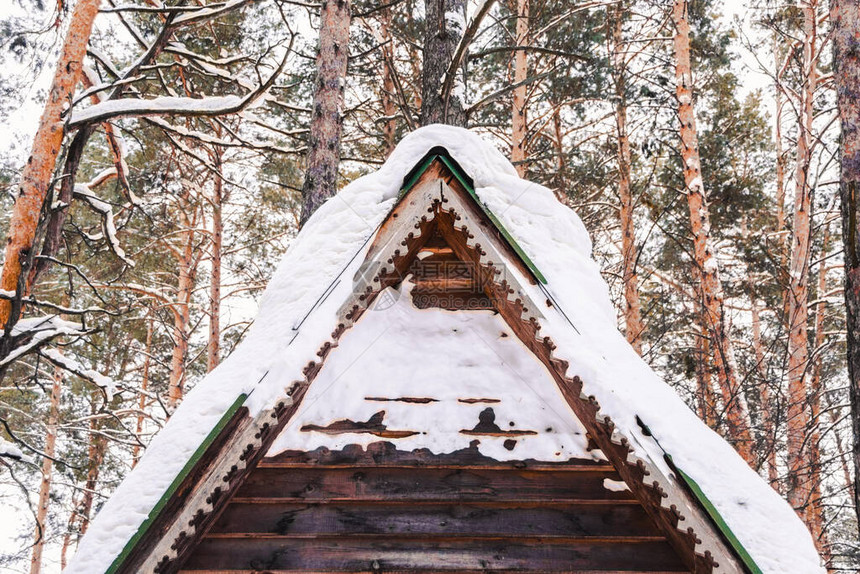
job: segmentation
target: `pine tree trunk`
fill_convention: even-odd
[[[715,428],[717,423],[716,418],[716,402],[712,385],[710,357],[709,334],[707,327],[704,323],[704,314],[699,312],[700,323],[696,341],[696,351],[697,355],[696,366],[697,385],[699,398],[699,417],[711,428]]]
[[[834,438],[842,472],[842,478],[849,492],[849,496],[853,498],[854,494],[854,483],[851,472],[850,466],[844,445],[843,438],[839,430],[839,423],[841,418],[840,409],[830,408],[827,411]]]
[[[44,456],[42,461],[40,486],[38,504],[36,511],[36,523],[30,570],[30,574],[39,574],[41,570],[42,558],[45,540],[46,522],[50,499],[53,463],[59,419],[59,408],[63,371],[55,367],[54,378],[51,393],[44,450]]]
[[[826,258],[823,256],[819,265],[816,298],[813,344],[813,355],[810,365],[809,388],[808,399],[810,404],[811,424],[806,463],[809,469],[810,485],[810,501],[807,507],[806,518],[818,550],[827,563],[830,559],[829,541],[825,529],[825,520],[822,487],[822,469],[820,444],[821,440],[821,361],[820,350],[824,341],[824,315],[826,308],[825,296],[827,289],[827,275]],[[823,229],[822,246],[822,254],[826,255],[829,249],[830,237],[829,224],[825,224]]]
[[[638,258],[633,213],[633,201],[630,188],[631,152],[627,124],[626,77],[625,46],[623,36],[623,21],[625,8],[622,2],[610,8],[612,28],[611,50],[612,72],[615,88],[615,114],[617,133],[617,154],[619,213],[622,241],[623,270],[622,279],[624,287],[625,305],[625,333],[628,341],[637,353],[641,355],[641,338],[642,330],[641,307],[638,288],[638,275],[636,269]]]
[[[553,110],[552,116],[553,128],[553,145],[555,149],[556,159],[556,171],[552,178],[553,185],[558,189],[564,189],[564,179],[566,168],[566,160],[564,150],[564,138],[560,113],[561,105],[555,102],[551,102]]]
[[[94,418],[90,425],[90,431],[88,451],[88,470],[78,517],[80,524],[79,535],[83,536],[88,528],[95,494],[97,489],[101,466],[104,460],[107,446],[107,439],[101,432],[101,419]],[[93,401],[93,414],[95,414],[95,401]]]
[[[68,552],[71,545],[72,537],[75,526],[78,520],[78,509],[80,504],[73,496],[72,503],[73,508],[68,521],[66,531],[63,537],[63,542],[61,547],[60,560],[61,571],[66,569],[67,563]]]
[[[809,366],[808,331],[808,319],[809,271],[812,189],[809,183],[813,118],[813,101],[817,83],[816,60],[816,21],[815,0],[801,3],[804,17],[803,32],[803,82],[798,122],[796,158],[794,215],[791,244],[791,256],[789,265],[788,318],[788,385],[787,408],[787,454],[789,471],[788,500],[801,515],[810,498],[810,483],[808,459],[805,449],[808,442],[809,419],[807,393],[807,370]]]
[[[61,115],[70,102],[76,85],[80,79],[83,61],[94,21],[100,6],[100,0],[77,0],[70,21],[63,47],[48,96],[34,140],[30,156],[22,172],[17,198],[10,220],[3,268],[0,277],[0,289],[22,293],[25,288],[24,282],[29,270],[25,268],[29,263],[33,251],[37,226],[47,197],[64,133],[64,125]],[[13,310],[13,302],[0,298],[0,325],[4,328],[17,321],[20,310],[20,302]]]
[[[512,116],[512,144],[511,159],[521,178],[526,174],[526,152],[525,148],[526,144],[527,126],[526,103],[527,86],[523,84],[515,89],[513,93]],[[515,45],[518,47],[527,46],[529,41],[529,0],[515,0],[516,16],[517,14]],[[527,51],[518,48],[515,53],[513,84],[521,84],[527,79],[528,65]]]
[[[776,78],[774,128],[774,139],[776,159],[776,231],[778,240],[783,248],[786,242],[784,233],[785,229],[785,195],[786,191],[785,180],[785,153],[783,149],[782,122],[782,116],[784,104],[781,86],[780,71],[781,67],[778,48],[778,37],[775,33],[773,37],[774,73]],[[782,259],[785,253],[780,253]]]
[[[860,7],[854,0],[832,0],[830,18],[834,51],[835,80],[837,91],[837,101],[841,126],[840,161],[841,166],[840,181],[841,216],[844,251],[847,350],[851,412],[851,424],[853,432],[854,500],[855,512],[860,523],[860,45],[857,40],[860,35]]]
[[[463,101],[465,86],[465,72],[462,66],[456,71],[457,77],[450,97],[446,103],[441,95],[441,90],[445,75],[465,30],[466,0],[425,0],[425,24],[423,56],[422,91],[420,121],[421,125],[440,123],[465,127],[467,120]]]
[[[138,401],[138,413],[136,419],[135,435],[138,442],[143,430],[143,426],[145,418],[145,411],[147,404],[147,398],[146,394],[149,387],[149,375],[151,362],[152,342],[154,327],[154,323],[150,315],[147,321],[147,330],[144,355],[139,398]],[[132,467],[136,466],[140,459],[140,454],[141,448],[140,444],[134,444],[132,452]]]
[[[695,264],[701,280],[701,295],[705,320],[708,330],[721,392],[724,399],[730,439],[743,458],[751,465],[755,464],[747,405],[737,375],[737,367],[724,306],[724,298],[716,253],[710,238],[710,226],[708,206],[701,174],[695,115],[693,107],[692,78],[690,48],[690,29],[686,0],[674,0],[673,18],[676,29],[674,40],[674,51],[676,63],[676,93],[679,105],[681,153],[684,164],[684,177],[693,234]]]
[[[221,268],[223,233],[222,211],[223,193],[222,164],[222,151],[217,149],[212,152],[216,171],[213,184],[212,210],[211,263],[210,289],[209,326],[207,350],[207,372],[211,371],[220,363],[220,342],[221,330],[220,323],[221,301]]]
[[[752,318],[752,332],[755,361],[760,380],[759,387],[759,394],[761,405],[763,433],[765,440],[764,446],[766,450],[764,464],[766,468],[769,482],[774,489],[778,491],[778,476],[776,458],[776,440],[773,409],[765,360],[764,349],[761,336],[761,323],[758,300],[752,292],[750,298]]]
[[[380,38],[387,43],[383,46],[382,71],[383,82],[382,91],[382,102],[384,118],[383,123],[383,137],[385,144],[384,154],[386,158],[390,155],[396,145],[395,136],[395,130],[396,126],[395,119],[397,112],[395,93],[396,88],[395,84],[393,67],[395,54],[392,42],[391,30],[392,12],[390,7],[386,7],[380,11]]]
[[[177,407],[183,396],[186,373],[186,368],[190,322],[190,306],[194,285],[194,233],[192,219],[188,214],[187,210],[192,209],[186,190],[186,195],[179,208],[179,214],[180,228],[184,230],[182,247],[177,261],[179,274],[176,300],[174,304],[174,342],[168,391],[168,408],[172,411]]]
[[[327,199],[335,194],[337,189],[337,175],[340,156],[344,95],[348,58],[350,15],[350,0],[325,0],[321,7],[320,40],[310,133],[308,144],[307,168],[302,191],[303,204],[300,225],[304,224],[317,208]]]

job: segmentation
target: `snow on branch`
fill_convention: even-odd
[[[234,95],[222,96],[211,96],[200,98],[165,96],[152,99],[144,99],[130,98],[104,101],[77,112],[73,112],[68,122],[68,129],[77,129],[89,124],[104,122],[108,120],[122,117],[175,115],[186,116],[215,116],[239,113],[266,93],[285,66],[289,53],[288,49],[275,71],[255,88],[243,96]]]
[[[1,435],[0,438],[0,458],[8,458],[24,462],[34,463],[33,458],[27,455],[17,446],[13,443],[4,439]]]
[[[87,369],[74,359],[64,354],[57,349],[50,348],[41,350],[39,354],[44,357],[56,366],[76,375],[81,378],[90,382],[101,388],[105,393],[108,402],[110,402],[117,391],[117,383],[110,378],[92,369]]]
[[[230,96],[212,96],[203,98],[179,97],[164,96],[148,100],[132,98],[106,101],[89,107],[82,111],[73,113],[69,123],[69,129],[75,129],[87,124],[101,122],[111,119],[132,116],[151,116],[175,114],[188,116],[203,115],[215,115],[233,113],[240,110],[243,98],[231,94]]]
[[[223,3],[214,4],[204,7],[194,12],[186,13],[176,18],[173,23],[176,26],[183,26],[191,24],[197,24],[205,22],[231,11],[253,2],[255,0],[230,0]]]
[[[51,340],[59,336],[68,335],[77,336],[86,334],[81,324],[64,320],[57,316],[46,316],[44,317],[26,318],[17,322],[10,332],[10,336],[12,340],[11,351],[0,360],[0,367],[5,367],[14,361],[32,352],[36,351]]]
[[[162,129],[182,137],[194,139],[203,143],[225,147],[230,147],[270,151],[285,154],[293,154],[298,153],[296,149],[291,149],[263,142],[251,141],[240,138],[234,134],[230,134],[236,139],[228,139],[220,138],[210,134],[196,130],[190,130],[181,125],[175,125],[161,118],[147,118],[147,121],[158,126]],[[273,127],[264,124],[260,126],[274,131]],[[252,117],[251,122],[259,125],[259,121]]]
[[[124,262],[131,267],[135,267],[135,262],[127,257],[116,236],[117,232],[112,207],[110,204],[96,197],[91,188],[112,176],[116,178],[116,169],[112,168],[101,173],[102,179],[98,176],[92,181],[86,184],[75,184],[72,197],[85,201],[90,208],[101,216],[103,230],[105,236],[112,251]]]

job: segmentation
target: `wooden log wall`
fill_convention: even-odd
[[[498,462],[479,455],[476,448],[438,456],[425,451],[407,453],[395,450],[390,444],[377,443],[368,450],[310,453],[286,453],[262,461],[247,479],[184,566],[184,573],[222,573],[451,571],[464,572],[503,570],[538,572],[685,572],[682,562],[629,490],[608,487],[621,479],[611,464],[576,459],[563,463],[542,463],[534,461]]]

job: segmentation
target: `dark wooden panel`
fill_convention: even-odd
[[[577,569],[575,574],[677,574],[678,570],[631,570]],[[256,569],[197,569],[195,570],[180,570],[179,574],[231,574],[261,574],[260,570]],[[314,570],[301,570],[265,569],[262,574],[325,574],[326,571]],[[486,574],[487,569],[456,569],[457,574]],[[385,569],[383,574],[414,574],[417,570],[393,569]],[[514,571],[520,574],[545,574],[546,570],[531,570],[519,569]],[[384,571],[368,568],[364,570],[351,571],[358,573],[376,574]]]
[[[663,570],[659,571],[651,570],[646,571],[640,570],[609,570],[577,569],[575,574],[676,574],[677,570]],[[261,574],[261,570],[253,569],[204,569],[202,570],[180,570],[179,574],[229,574]],[[325,571],[313,570],[296,570],[266,569],[262,574],[325,574]],[[414,574],[416,570],[385,569],[384,574]],[[457,574],[486,574],[487,570],[483,569],[476,570],[462,569],[456,569]],[[543,574],[547,571],[527,570],[515,570],[519,574]],[[352,572],[360,573],[375,574],[382,571],[369,569]]]
[[[412,466],[416,467],[437,466],[482,466],[511,469],[518,468],[541,469],[545,468],[572,469],[584,467],[594,467],[598,469],[613,469],[608,463],[589,459],[571,459],[567,461],[553,462],[530,460],[499,461],[481,454],[477,445],[479,441],[472,441],[471,446],[446,454],[435,454],[427,449],[418,449],[411,451],[400,451],[393,443],[386,441],[378,441],[370,444],[365,448],[359,445],[348,445],[342,450],[333,451],[325,447],[321,447],[312,451],[285,451],[261,461],[260,467],[276,466],[289,467],[297,465],[340,466]],[[476,398],[463,398],[459,402],[501,402],[496,399]]]
[[[263,533],[285,535],[326,534],[409,534],[432,535],[472,534],[520,536],[548,535],[607,536],[661,536],[639,504],[567,504],[547,505],[543,503],[523,504],[415,504],[411,502],[402,504],[370,503],[338,504],[231,504],[213,527],[209,534]]]
[[[685,571],[667,542],[613,543],[590,542],[562,545],[540,539],[518,540],[396,540],[389,538],[364,540],[341,538],[300,540],[290,539],[205,539],[185,566],[185,570],[253,570],[380,571],[425,569],[429,571],[496,570],[519,570],[567,572],[594,569],[607,571]]]
[[[618,480],[617,473],[600,470],[586,470],[575,472],[551,470],[539,471],[514,469],[505,471],[486,469],[424,468],[419,471],[407,468],[307,468],[299,469],[257,468],[247,480],[237,494],[237,498],[279,498],[312,500],[347,499],[395,500],[400,499],[465,501],[476,500],[503,500],[507,498],[525,500],[632,499],[629,491],[614,492],[603,487],[604,479]]]

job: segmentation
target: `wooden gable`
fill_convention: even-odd
[[[450,164],[432,157],[378,231],[366,256],[377,265],[366,285],[345,303],[330,340],[321,343],[318,359],[305,367],[305,379],[294,383],[283,401],[253,418],[241,407],[211,442],[151,523],[118,560],[111,572],[180,572],[407,571],[468,571],[499,570],[605,572],[744,572],[744,568],[683,487],[643,459],[635,457],[626,438],[618,436],[609,417],[599,417],[598,401],[582,394],[582,381],[567,376],[567,364],[553,356],[553,340],[538,335],[544,309],[552,308],[552,300],[534,302],[523,285],[543,283],[544,279]],[[367,450],[296,452],[266,458],[269,447],[298,409],[308,389],[341,339],[387,287],[399,285],[406,279],[412,282],[415,307],[495,311],[548,371],[574,415],[585,425],[591,446],[605,461],[577,460],[549,464],[526,459],[504,463],[467,450],[446,455],[403,451],[383,442]],[[387,432],[368,419],[362,432]],[[341,429],[322,427],[313,430],[357,432],[348,425]]]
[[[587,460],[548,464],[537,461],[500,462],[480,455],[475,448],[444,455],[399,451],[390,443],[340,451],[288,452],[263,460],[251,474],[185,564],[183,572],[326,572],[459,571],[513,570],[527,572],[689,572],[633,493],[623,488],[607,489],[604,482],[618,483],[621,478],[611,465]]]

